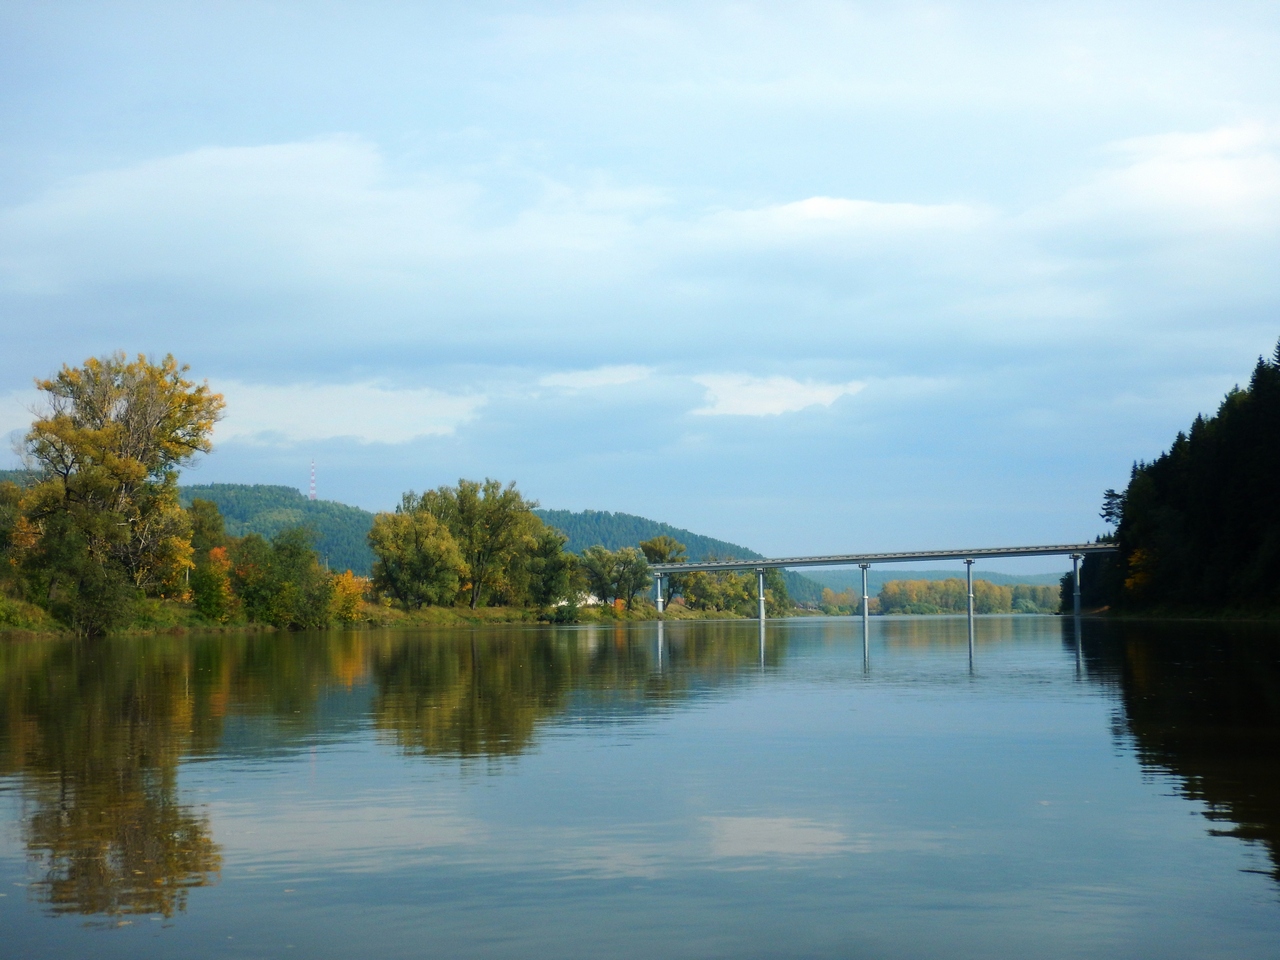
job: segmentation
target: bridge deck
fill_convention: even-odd
[[[927,551],[778,558],[751,560],[723,560],[652,564],[649,569],[656,574],[677,572],[817,566],[834,566],[909,562],[914,561],[984,559],[1010,557],[1047,556],[1114,552],[1118,548],[1113,544],[1086,543],[1078,544],[1014,547],[1002,547],[962,550]]]

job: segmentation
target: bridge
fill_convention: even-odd
[[[766,569],[814,566],[859,566],[862,572],[862,611],[864,644],[868,628],[868,606],[867,573],[872,564],[943,560],[962,560],[966,565],[970,656],[972,652],[974,629],[974,602],[972,564],[979,559],[1043,556],[1068,556],[1073,561],[1073,613],[1078,623],[1081,612],[1079,562],[1085,555],[1116,552],[1116,545],[1101,543],[1077,544],[982,548],[974,549],[810,556],[749,560],[716,560],[651,564],[650,569],[655,576],[656,604],[659,614],[664,611],[663,580],[667,575],[698,571],[757,570],[758,614],[762,627],[766,618],[764,577]]]

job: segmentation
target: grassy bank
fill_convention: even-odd
[[[430,606],[410,612],[380,603],[364,602],[353,620],[332,623],[329,627],[343,629],[380,628],[395,629],[547,622],[547,612],[527,607],[448,607]],[[203,619],[191,604],[167,600],[150,599],[140,602],[129,626],[112,632],[113,636],[141,636],[195,632],[270,632],[279,628],[265,624],[243,622],[218,623]],[[67,635],[70,631],[45,611],[31,604],[0,598],[0,638],[22,638]],[[637,602],[630,611],[599,605],[578,607],[575,620],[560,622],[586,624],[654,621],[660,618],[653,603]],[[730,611],[696,611],[678,604],[668,607],[661,620],[719,620],[744,618]]]

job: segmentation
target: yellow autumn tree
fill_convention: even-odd
[[[139,594],[164,595],[179,592],[192,558],[190,523],[178,502],[177,469],[211,448],[211,432],[223,409],[223,397],[186,378],[188,370],[169,355],[156,363],[141,354],[131,361],[122,353],[87,360],[80,368],[65,366],[52,378],[35,382],[45,396],[45,407],[25,438],[25,452],[37,481],[23,497],[23,513],[36,530],[37,544],[25,557],[34,598],[80,632],[98,635],[127,616],[130,601]]]

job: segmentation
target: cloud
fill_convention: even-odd
[[[692,411],[696,415],[710,416],[732,415],[741,416],[766,416],[794,412],[813,406],[830,406],[840,397],[859,393],[866,385],[858,380],[840,384],[802,382],[784,376],[754,377],[742,374],[707,374],[692,378],[706,389],[706,406]]]
[[[646,379],[653,373],[652,368],[639,365],[614,365],[585,370],[556,373],[541,377],[538,382],[539,386],[578,391],[628,384]]]
[[[918,238],[922,236],[971,232],[989,222],[993,215],[986,210],[967,204],[928,204],[897,202],[892,203],[828,196],[814,196],[797,201],[739,210],[722,211],[706,218],[699,233],[720,234],[723,241],[751,242],[773,245],[809,240],[824,241],[856,239]]]
[[[365,443],[400,444],[422,436],[450,435],[461,425],[471,420],[487,399],[481,395],[452,395],[426,388],[396,389],[369,382],[339,385],[309,384],[271,386],[225,381],[213,386],[227,398],[227,416],[215,432],[216,439],[281,439],[291,443],[346,437]]]
[[[1154,230],[1171,239],[1190,231],[1237,232],[1280,228],[1280,135],[1262,124],[1248,123],[1193,133],[1174,133],[1125,139],[1112,143],[1105,152],[1119,160],[1045,208],[1047,224],[1085,220],[1108,223],[1118,219],[1126,221],[1125,232]]]
[[[631,233],[635,219],[664,203],[661,192],[647,187],[619,188],[596,176],[572,187],[528,172],[515,206],[468,177],[426,173],[395,175],[379,147],[358,137],[334,137],[310,141],[238,147],[209,147],[69,179],[29,202],[0,212],[0,285],[25,293],[52,294],[88,283],[117,283],[128,280],[213,284],[228,290],[251,291],[309,288],[375,290],[380,298],[437,292],[442,284],[482,296],[516,281],[535,286],[564,271],[583,276],[586,261],[601,274],[600,255],[616,248]]]

